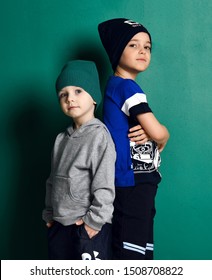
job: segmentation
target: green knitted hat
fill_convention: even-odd
[[[85,91],[89,93],[97,104],[97,107],[100,103],[102,98],[100,87],[98,74],[96,66],[94,62],[93,61],[77,60],[74,60],[67,62],[63,68],[62,69],[56,81],[56,90],[57,94],[59,93],[61,89],[67,86],[75,86],[83,88]]]

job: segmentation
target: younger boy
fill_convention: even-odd
[[[71,260],[88,259],[111,259],[111,223],[113,208],[113,203],[115,194],[114,189],[114,168],[116,155],[114,145],[111,136],[104,124],[93,116],[96,105],[100,103],[101,95],[97,70],[93,61],[74,60],[67,63],[63,68],[56,82],[56,90],[61,108],[64,113],[73,120],[73,125],[67,128],[65,132],[59,134],[56,139],[52,155],[51,173],[46,185],[46,206],[43,212],[43,216],[48,228],[48,247],[50,259],[67,259]]]
[[[151,37],[146,28],[139,23],[123,18],[116,18],[101,23],[98,27],[99,32],[102,43],[109,57],[114,73],[109,79],[106,87],[104,99],[104,121],[111,134],[115,144],[117,155],[115,175],[116,197],[114,205],[113,234],[113,241],[114,259],[153,259],[153,222],[155,214],[155,197],[157,190],[157,186],[161,179],[158,169],[160,162],[160,156],[159,152],[163,150],[169,137],[166,127],[160,124],[152,112],[147,102],[146,96],[135,80],[138,74],[146,70],[149,65],[151,57]],[[148,141],[144,144],[138,145],[129,141],[127,134],[129,129],[139,123],[151,140]]]

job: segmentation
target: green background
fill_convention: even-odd
[[[211,75],[212,55],[212,16],[212,0],[185,0],[99,0],[93,1],[79,0],[38,0],[34,1],[24,0],[9,0],[1,2],[0,17],[0,89],[1,102],[0,119],[1,123],[0,152],[0,259],[46,259],[46,227],[40,216],[44,205],[45,181],[49,174],[51,149],[56,135],[69,124],[69,120],[61,112],[57,101],[54,86],[56,77],[64,63],[70,59],[94,59],[99,70],[102,88],[104,88],[107,76],[111,73],[110,65],[98,35],[97,26],[101,21],[116,17],[126,17],[143,23],[149,30],[153,39],[152,61],[149,69],[138,77],[137,81],[148,95],[148,100],[157,118],[168,127],[171,137],[167,147],[162,154],[162,168],[163,180],[159,187],[157,198],[157,213],[155,221],[155,259],[192,259],[212,259],[212,183],[211,176],[212,158],[211,145],[212,79]]]

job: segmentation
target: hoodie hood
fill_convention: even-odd
[[[90,133],[94,131],[92,130],[96,130],[96,128],[100,127],[100,126],[105,128],[105,130],[109,133],[108,129],[106,127],[99,119],[95,118],[93,118],[93,119],[87,122],[78,128],[79,129],[74,129],[73,126],[68,127],[67,130],[68,135],[73,137],[76,138],[80,137],[86,133]]]

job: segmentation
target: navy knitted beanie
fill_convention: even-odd
[[[109,57],[113,70],[115,71],[118,64],[123,51],[127,44],[131,39],[133,36],[140,32],[143,32],[148,34],[150,38],[150,43],[151,41],[151,36],[147,29],[144,26],[137,22],[124,18],[116,18],[114,19],[108,20],[99,24],[98,27],[100,38],[105,49]]]
[[[61,89],[67,86],[76,86],[82,88],[91,95],[95,102],[99,105],[101,101],[102,96],[101,95],[98,72],[95,64],[93,61],[79,60],[74,60],[67,62],[63,68],[62,69],[56,81],[56,90],[57,94],[59,93]]]

